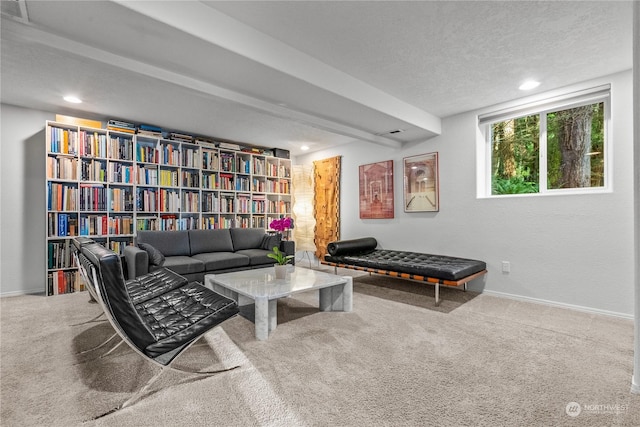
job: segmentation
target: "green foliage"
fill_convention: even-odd
[[[562,176],[562,153],[561,144],[563,139],[568,137],[563,132],[563,124],[571,114],[580,108],[574,108],[570,109],[553,112],[547,114],[547,149],[548,189],[564,188]],[[591,136],[588,153],[590,166],[587,167],[591,177],[590,187],[604,186],[604,103],[600,102],[591,105]]]
[[[514,177],[524,175],[527,180],[538,180],[539,166],[538,158],[539,146],[539,115],[530,115],[492,124],[492,146],[493,150],[492,161],[492,175],[497,178],[508,180]]]
[[[508,179],[494,177],[492,185],[492,194],[498,195],[503,194],[516,194],[537,193],[539,189],[538,183],[535,182],[525,181],[522,176],[516,176]]]
[[[561,115],[574,112],[577,108],[555,111],[546,113],[546,136],[540,134],[540,114],[534,114],[493,123],[491,127],[491,149],[492,194],[522,194],[539,192],[540,178],[540,141],[542,135],[542,143],[546,143],[547,189],[562,188],[563,166],[561,141],[565,138]],[[604,155],[605,151],[604,132],[604,102],[592,104],[593,119],[591,129],[591,140],[587,155],[590,165],[591,187],[604,186]]]
[[[285,265],[289,263],[294,257],[293,255],[285,255],[282,251],[281,252],[277,246],[274,246],[272,252],[266,255],[270,258],[274,259],[278,265]]]

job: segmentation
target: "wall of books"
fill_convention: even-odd
[[[137,230],[170,230],[254,227],[267,228],[272,219],[291,215],[291,160],[264,154],[232,144],[201,141],[182,134],[165,135],[154,129],[134,129],[112,125],[106,129],[90,128],[49,121],[46,125],[46,163],[47,295],[83,290],[71,257],[71,239],[75,236],[88,236],[122,255],[125,246],[133,244]]]

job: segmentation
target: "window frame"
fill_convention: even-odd
[[[523,104],[478,115],[478,127],[479,143],[483,147],[477,153],[483,157],[483,161],[478,163],[483,165],[481,172],[482,176],[478,176],[478,198],[531,197],[554,195],[565,195],[607,193],[612,192],[612,181],[611,164],[612,160],[611,115],[611,95],[610,84],[541,100],[531,103]],[[603,135],[604,141],[603,186],[595,187],[548,189],[547,140],[547,114],[586,105],[603,102]],[[535,193],[509,194],[492,194],[492,124],[510,119],[520,118],[532,115],[539,115],[539,150],[538,154],[539,168],[539,190]]]

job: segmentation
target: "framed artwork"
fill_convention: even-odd
[[[376,163],[368,164],[359,166],[359,210],[361,219],[379,219],[394,218],[393,160],[389,160]]]
[[[404,212],[434,212],[439,211],[439,183],[438,160],[438,152],[433,152],[404,158],[404,177],[403,181],[404,191]]]

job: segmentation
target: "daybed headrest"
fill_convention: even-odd
[[[377,247],[377,240],[371,236],[363,238],[348,240],[344,240],[332,242],[327,245],[327,250],[331,256],[335,256],[356,253],[360,253],[373,250]]]

